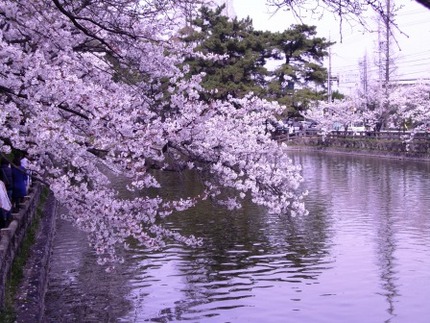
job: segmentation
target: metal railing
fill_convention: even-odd
[[[372,131],[332,131],[325,134],[326,137],[331,138],[351,138],[362,139],[366,138],[373,139],[371,138],[382,140],[400,140],[425,141],[430,140],[430,132],[390,131],[392,130],[386,131],[383,130],[378,132]],[[293,140],[296,138],[305,136],[306,137],[313,137],[317,136],[322,137],[323,135],[321,131],[313,128],[311,129],[300,130],[293,133],[283,132],[277,132],[273,133],[273,137],[275,140],[284,141]]]

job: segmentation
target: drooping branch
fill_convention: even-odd
[[[193,244],[195,239],[175,233],[156,221],[162,216],[191,207],[204,197],[178,201],[170,197],[154,197],[148,190],[155,188],[163,189],[168,183],[158,180],[150,170],[154,168],[179,171],[189,169],[205,177],[205,194],[224,203],[224,188],[233,201],[235,193],[239,193],[239,202],[247,191],[252,193],[254,202],[280,214],[289,208],[305,215],[301,193],[296,191],[301,179],[299,172],[283,152],[283,148],[264,133],[263,122],[283,110],[280,105],[251,96],[238,99],[233,97],[223,100],[201,100],[201,77],[184,77],[185,70],[180,69],[191,49],[172,37],[178,28],[169,18],[171,12],[180,13],[184,5],[183,1],[136,0],[86,1],[57,0],[47,1],[0,1],[1,30],[0,43],[1,87],[0,130],[0,152],[7,154],[12,148],[27,152],[31,171],[46,182],[58,201],[69,210],[67,217],[78,227],[90,233],[90,240],[103,263],[116,262],[115,249],[131,237],[144,246],[161,246],[168,235],[174,234],[175,241]],[[22,35],[27,35],[32,44],[16,42]],[[139,192],[138,196],[123,196],[129,190]],[[119,178],[118,186],[111,184]],[[115,32],[118,27],[125,32]],[[133,34],[140,40],[133,41]],[[237,206],[233,202],[225,206]],[[172,205],[167,211],[165,205]]]
[[[78,111],[71,109],[68,104],[64,103],[62,103],[58,105],[58,108],[62,110],[70,113],[80,117],[86,120],[89,120],[89,117],[86,115]]]
[[[313,15],[317,16],[317,19],[321,19],[323,15],[328,13],[333,15],[339,19],[339,27],[342,40],[342,28],[344,23],[347,22],[353,21],[358,23],[366,29],[369,29],[369,21],[367,16],[365,15],[372,11],[383,20],[388,19],[389,23],[397,29],[399,29],[392,15],[387,14],[384,4],[384,1],[378,0],[267,0],[266,3],[277,11],[283,9],[292,12],[297,18],[301,20],[302,10]]]
[[[77,21],[76,17],[68,11],[62,6],[58,0],[52,0],[55,5],[61,13],[67,17],[77,29],[81,31],[86,35],[98,41],[109,49],[108,51],[112,54],[114,53],[118,55],[118,53],[113,49],[111,45],[106,42],[103,38],[97,36],[91,32]]]
[[[430,9],[430,0],[415,0],[418,2],[422,5],[429,9]]]
[[[351,15],[359,17],[361,15],[369,8],[381,15],[384,15],[384,8],[380,0],[311,0],[267,0],[267,4],[280,8],[286,8],[296,13],[298,8],[307,8],[311,3],[313,7],[309,9],[315,11],[318,9],[324,9],[328,10],[333,13],[340,16]]]

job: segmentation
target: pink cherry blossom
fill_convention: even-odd
[[[229,208],[239,207],[242,200],[249,196],[253,202],[279,214],[305,214],[300,169],[292,164],[285,151],[285,146],[272,140],[265,121],[282,112],[283,107],[249,95],[245,98],[206,102],[200,99],[200,76],[186,78],[187,67],[181,63],[193,51],[179,42],[175,36],[183,14],[180,1],[90,1],[80,2],[59,0],[45,1],[0,1],[0,151],[7,154],[12,148],[27,151],[33,176],[49,186],[56,198],[68,210],[64,216],[89,235],[90,242],[100,256],[100,263],[120,261],[114,250],[131,239],[147,247],[159,247],[171,239],[190,245],[202,243],[197,237],[184,236],[163,226],[162,218],[193,207],[209,197]],[[176,172],[192,171],[201,174],[201,192],[180,200],[168,200],[147,194],[150,188],[163,189],[154,175],[154,170]],[[124,184],[119,188],[111,184],[119,180]]]

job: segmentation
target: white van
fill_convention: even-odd
[[[364,123],[360,122],[355,122],[357,123],[354,123],[348,127],[348,130],[355,132],[362,132],[366,131],[366,127],[365,127]]]

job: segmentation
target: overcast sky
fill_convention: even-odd
[[[376,47],[378,36],[377,32],[365,32],[361,26],[355,23],[344,22],[342,26],[342,44],[340,40],[339,18],[329,13],[323,14],[321,19],[317,16],[311,16],[307,11],[301,11],[304,23],[317,26],[318,36],[326,38],[338,43],[332,47],[332,75],[339,76],[342,87],[355,87],[359,73],[358,61],[362,59],[367,52],[368,68],[369,72],[376,72],[377,68],[374,64],[378,59]],[[396,13],[396,19],[402,33],[396,31],[396,40],[399,45],[392,45],[397,69],[393,79],[417,79],[430,77],[430,11],[413,0],[397,0],[395,4],[404,6]],[[301,23],[291,13],[284,11],[279,11],[273,15],[273,9],[266,7],[265,0],[233,0],[233,8],[238,18],[244,18],[250,16],[253,20],[254,29],[260,30],[281,31],[289,28],[291,24]],[[324,65],[328,66],[328,60]]]

